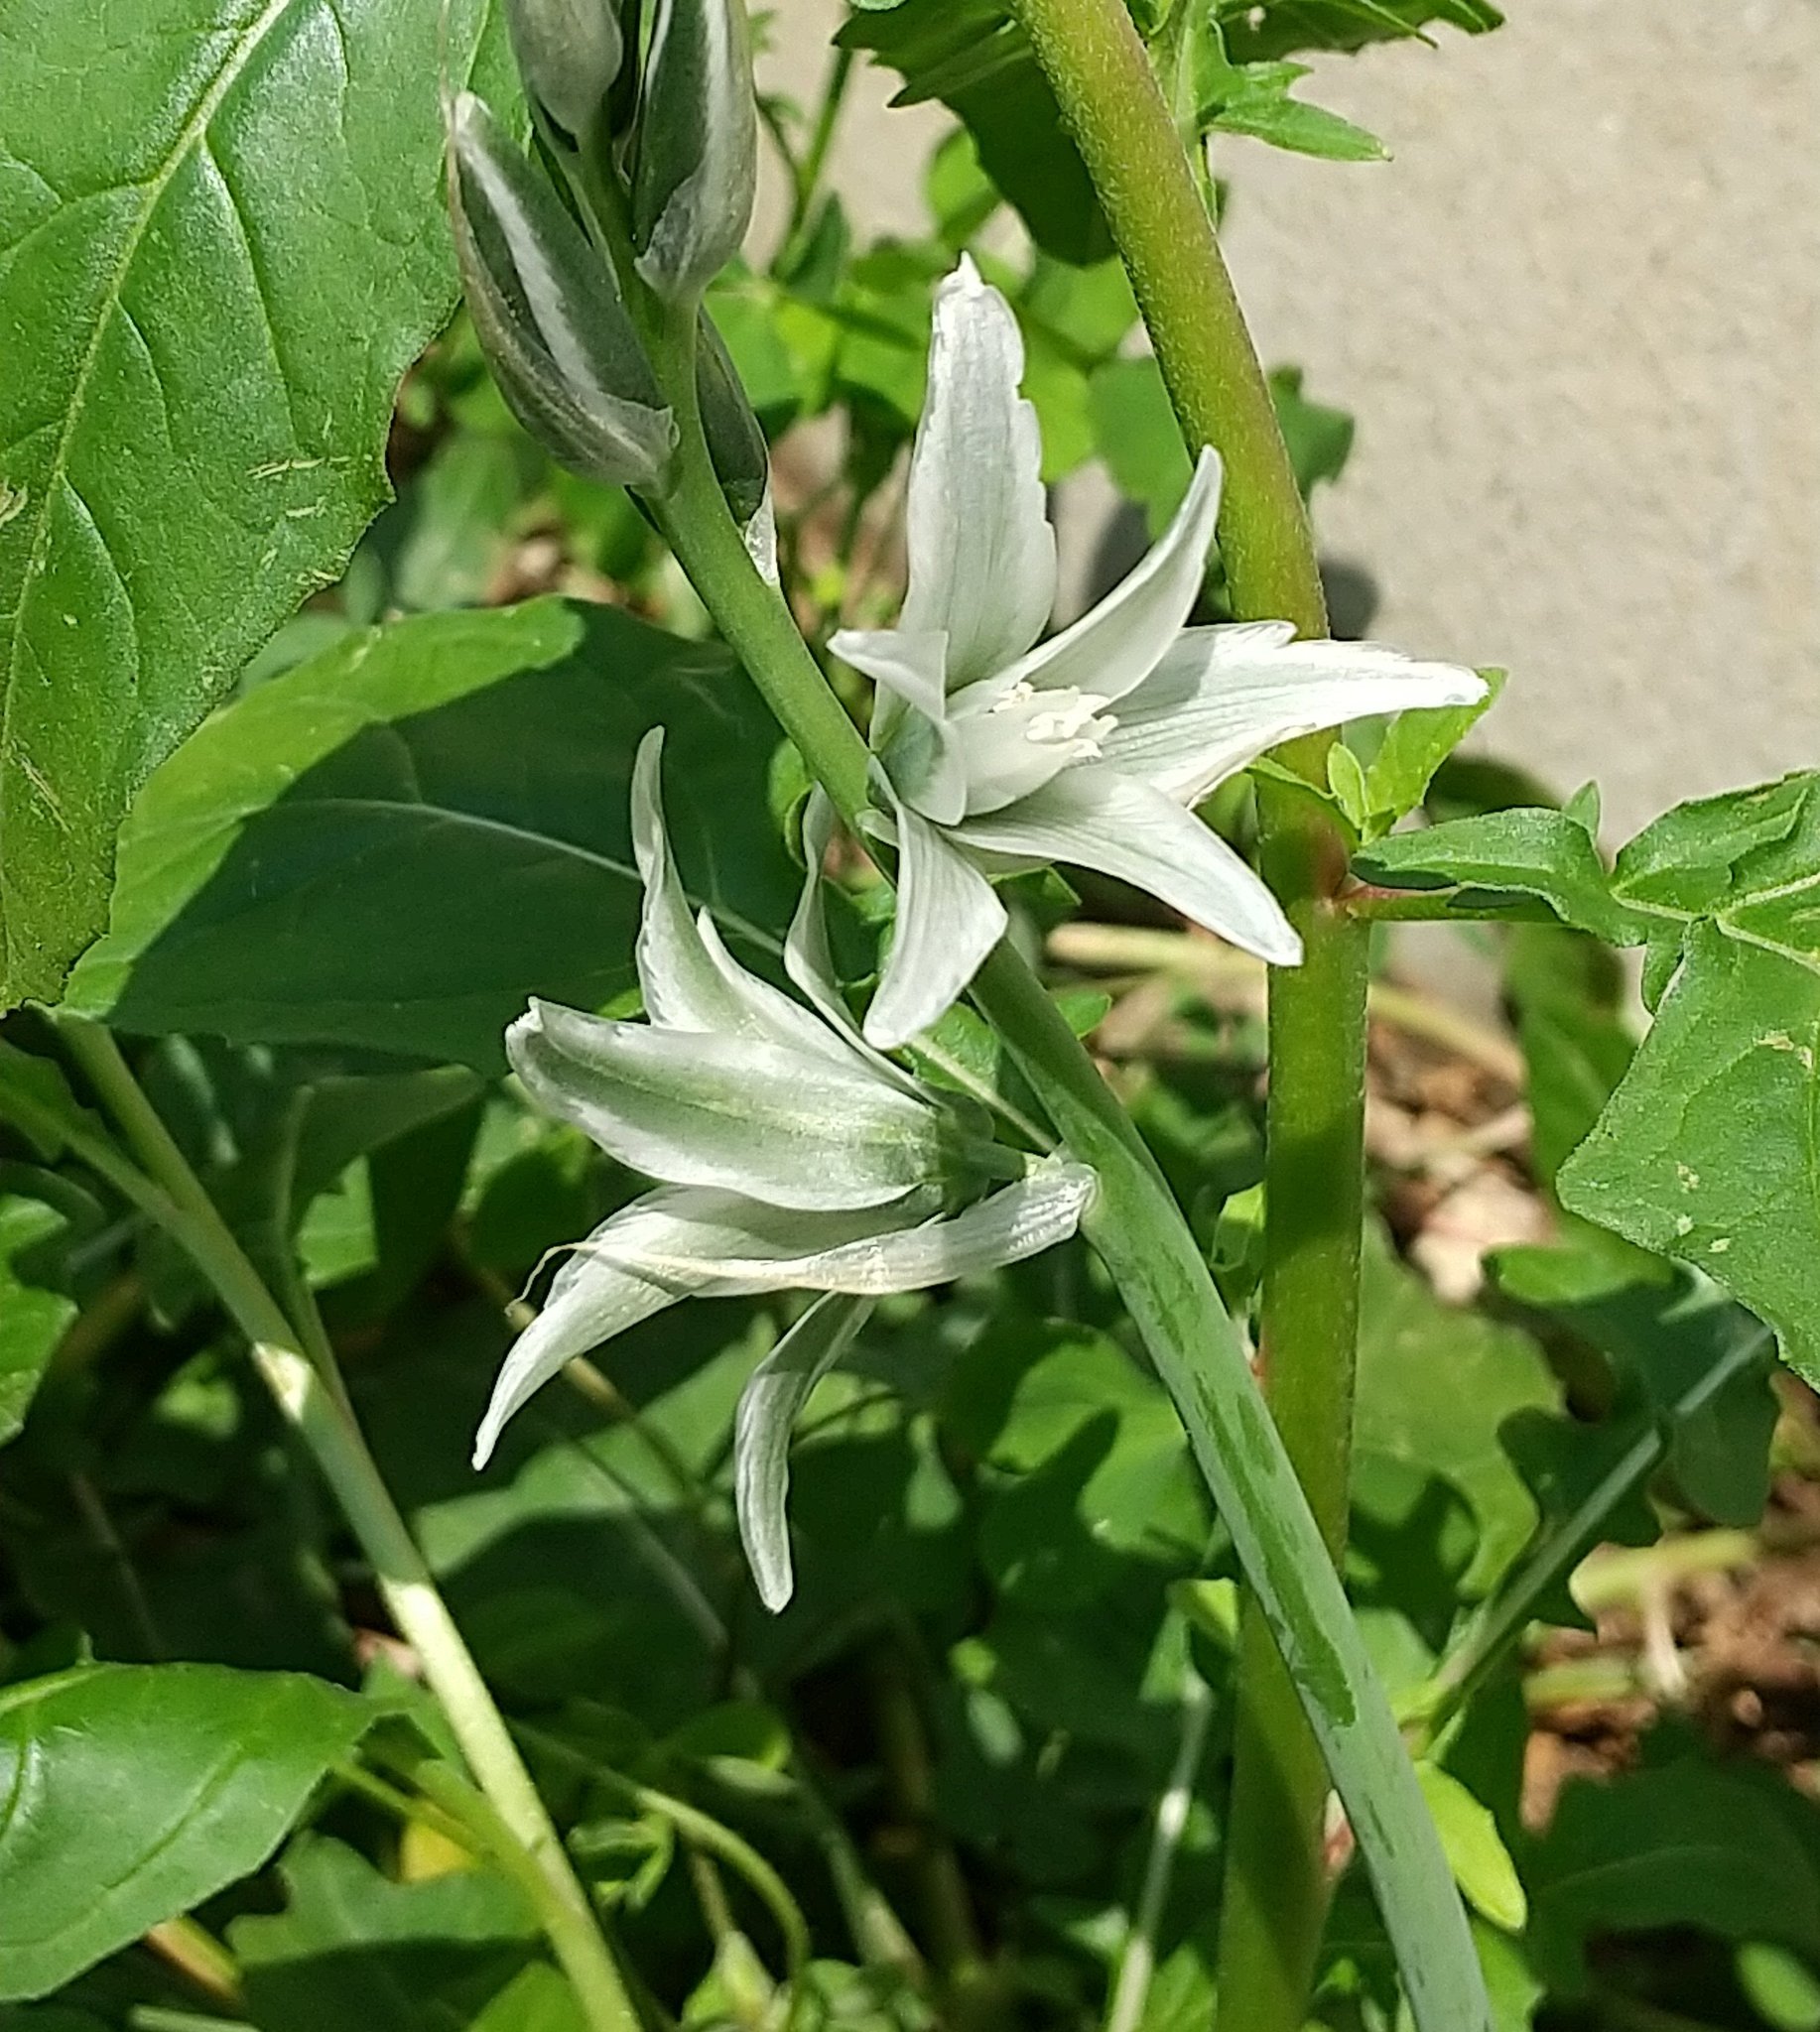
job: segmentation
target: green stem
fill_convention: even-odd
[[[1250,1372],[1247,1348],[1222,1303],[1208,1267],[1145,1144],[1031,969],[1008,943],[1000,943],[975,977],[973,1000],[1008,1047],[1070,1151],[1098,1175],[1097,1201],[1082,1228],[1103,1256],[1184,1423],[1198,1466],[1227,1524],[1344,1799],[1379,1890],[1420,2032],[1478,2032],[1490,2016],[1465,1917],[1390,1710],[1368,1661],[1323,1539]],[[685,428],[675,488],[658,510],[667,537],[711,613],[806,761],[850,824],[865,805],[868,756],[858,733],[829,689],[778,592],[761,580],[726,510],[692,416],[692,369],[672,358],[660,367]]]
[[[1080,151],[1126,268],[1189,447],[1214,444],[1226,465],[1219,543],[1235,607],[1241,617],[1289,618],[1308,636],[1326,633],[1325,603],[1303,509],[1269,391],[1174,120],[1122,0],[1014,0],[1014,6]]]
[[[252,1344],[256,1365],[286,1417],[311,1452],[364,1552],[401,1635],[412,1645],[465,1758],[504,1827],[544,1880],[546,1909],[562,1918],[550,1941],[585,2010],[590,2032],[636,2032],[638,2021],[586,1899],[493,1699],[368,1451],[331,1370],[327,1375],[302,1351],[302,1336],[234,1237],[104,1027],[65,1017],[58,1029],[149,1173],[149,1180],[100,1145],[80,1151],[184,1246]]]
[[[1311,533],[1266,383],[1181,135],[1122,0],[1015,0],[1015,6],[1089,170],[1131,281],[1188,444],[1215,444],[1226,464],[1219,540],[1235,616],[1290,619],[1306,636],[1326,633],[1325,605]],[[1305,943],[1303,967],[1271,974],[1265,1260],[1261,1320],[1262,1376],[1274,1417],[1329,1551],[1338,1559],[1347,1525],[1363,1196],[1364,1073],[1368,931],[1333,905],[1348,872],[1345,839],[1311,800],[1260,782],[1264,873]],[[1305,2020],[1329,1896],[1325,1831],[1327,1763],[1301,1714],[1262,1605],[1247,1597],[1240,1636],[1238,1708],[1220,1954],[1222,2020],[1246,2032],[1298,2032]],[[1331,733],[1294,744],[1282,758],[1312,783],[1322,784]]]

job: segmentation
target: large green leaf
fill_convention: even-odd
[[[16,1436],[42,1373],[76,1311],[74,1303],[60,1292],[36,1283],[30,1268],[34,1254],[55,1243],[66,1227],[65,1215],[37,1199],[10,1192],[0,1193],[0,1444]]]
[[[57,995],[69,961],[103,925],[117,827],[137,788],[225,689],[246,659],[304,596],[334,578],[386,493],[382,459],[393,397],[404,369],[449,314],[455,283],[440,197],[439,8],[410,0],[120,0],[100,23],[88,0],[9,0],[0,29],[0,1005]],[[448,39],[452,68],[466,71],[487,0],[455,0]]]
[[[1649,1249],[1692,1262],[1776,1328],[1785,1358],[1809,1380],[1820,1380],[1820,773],[1678,806],[1625,846],[1608,876],[1587,826],[1568,813],[1510,810],[1382,840],[1358,860],[1362,874],[1409,888],[1440,887],[1463,916],[1538,898],[1558,919],[1616,944],[1645,946],[1644,987],[1656,1020],[1591,1132],[1560,1168],[1556,1186],[1565,1207]]]
[[[190,1908],[264,1863],[327,1767],[351,1751],[377,1712],[357,1696],[301,1675],[237,1673],[220,1667],[97,1665],[7,1688],[0,1701],[0,1998],[40,1996],[154,1926]]]
[[[763,930],[787,918],[795,879],[767,812],[767,777],[775,736],[767,715],[724,651],[681,642],[611,609],[541,600],[515,609],[426,616],[363,632],[238,701],[194,737],[149,783],[124,833],[112,928],[71,978],[70,1001],[126,1030],[208,1032],[244,1042],[352,1045],[497,1068],[502,1029],[533,993],[595,1007],[630,987],[639,892],[629,837],[627,786],[638,737],[655,722],[667,724],[666,803],[684,875],[750,957],[776,948]]]

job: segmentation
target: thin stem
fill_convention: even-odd
[[[1120,1961],[1105,2024],[1105,2032],[1135,2032],[1142,2019],[1155,1967],[1157,1939],[1213,1713],[1212,1691],[1191,1665],[1182,1700],[1182,1724],[1177,1754],[1158,1805],[1140,1892]]]
[[[150,1189],[128,1194],[182,1242],[251,1343],[256,1365],[285,1415],[311,1452],[364,1552],[401,1635],[411,1644],[474,1775],[546,1885],[549,1910],[563,1909],[563,1930],[550,1938],[595,2032],[634,2032],[638,2021],[588,1904],[488,1689],[337,1388],[301,1349],[301,1335],[245,1254],[104,1027],[65,1016],[58,1029],[151,1175]],[[102,1169],[117,1185],[140,1175],[117,1157]]]
[[[143,1944],[211,2000],[231,2011],[241,2011],[245,2004],[240,1966],[226,1947],[192,1917],[181,1916],[149,1929]]]
[[[702,1850],[717,1857],[741,1877],[772,1914],[783,1942],[790,1994],[789,2018],[795,2018],[812,1949],[808,1920],[782,1877],[763,1855],[732,1829],[688,1802],[629,1777],[579,1750],[559,1736],[526,1723],[518,1730],[523,1739],[572,1766],[636,1812],[667,1819],[679,1834]]]
[[[1326,633],[1325,603],[1310,529],[1270,396],[1183,140],[1122,0],[1013,0],[1092,178],[1128,272],[1189,447],[1214,443],[1227,466],[1219,539],[1235,616],[1289,619],[1306,636]],[[1272,975],[1261,1359],[1269,1405],[1328,1549],[1338,1559],[1347,1524],[1364,1179],[1364,1083],[1368,933],[1332,903],[1348,872],[1345,839],[1315,804],[1286,787],[1259,782],[1263,871],[1304,942],[1302,968]],[[1259,1602],[1248,1595],[1241,1622],[1236,1742],[1220,1954],[1221,2019],[1243,2032],[1298,2032],[1304,2022],[1329,1896],[1324,1831],[1329,1775]],[[1295,743],[1282,758],[1318,785],[1331,734]]]

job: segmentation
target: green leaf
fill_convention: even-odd
[[[256,1869],[267,1859],[326,1769],[349,1753],[376,1715],[372,1705],[338,1688],[293,1674],[241,1674],[220,1667],[97,1665],[0,1690],[0,1796],[9,1802],[0,1830],[0,1998],[41,1996],[110,1953]]]
[[[248,2007],[262,2032],[321,2032],[327,2026],[360,2026],[364,2032],[440,2032],[452,2025],[469,2026],[507,1991],[520,2001],[517,1983],[534,1964],[536,1920],[515,1888],[489,1869],[466,1869],[412,1884],[390,1881],[354,1850],[336,1841],[306,1837],[295,1843],[279,1867],[287,1895],[284,1913],[241,1917],[228,1929],[231,1948],[244,1968]],[[549,2022],[579,2030],[581,2022],[571,1995],[568,2015]]]
[[[1239,62],[1278,58],[1291,53],[1318,50],[1354,52],[1375,42],[1414,39],[1429,40],[1422,32],[1432,23],[1445,23],[1466,33],[1483,33],[1500,26],[1504,17],[1489,0],[1267,0],[1256,6],[1249,0],[1216,0],[1216,10],[1225,22],[1229,49]]]
[[[595,1008],[633,984],[631,957],[640,894],[630,845],[627,791],[636,741],[655,722],[669,726],[670,821],[685,876],[748,958],[777,952],[764,927],[787,919],[797,879],[763,813],[773,725],[724,651],[680,642],[610,609],[540,600],[515,609],[419,617],[359,634],[218,714],[149,784],[124,834],[113,927],[71,979],[70,1002],[127,1030],[210,1032],[240,1041],[360,1046],[497,1069],[502,1030],[533,994]]]
[[[1421,805],[1437,770],[1499,697],[1507,673],[1492,668],[1479,673],[1488,682],[1488,695],[1475,705],[1408,710],[1395,716],[1365,774],[1366,836],[1376,838]]]
[[[1171,404],[1154,356],[1128,360],[1115,359],[1099,366],[1090,376],[1088,407],[1099,450],[1120,491],[1143,506],[1151,533],[1160,535],[1188,488],[1191,469]]]
[[[1332,160],[1378,161],[1386,154],[1376,138],[1343,117],[1290,97],[1292,87],[1309,72],[1306,65],[1278,61],[1232,62],[1217,12],[1203,15],[1192,31],[1189,59],[1197,123],[1203,133],[1219,130],[1250,136],[1282,149]]]
[[[31,1273],[32,1258],[57,1242],[68,1226],[65,1214],[41,1201],[9,1192],[0,1194],[0,1445],[17,1435],[42,1374],[77,1311],[74,1301],[40,1284]]]
[[[1627,1544],[1648,1544],[1660,1533],[1655,1509],[1641,1499],[1652,1478],[1665,1469],[1681,1502],[1716,1522],[1745,1527],[1758,1522],[1768,1491],[1768,1449],[1776,1418],[1766,1334],[1758,1322],[1691,1273],[1627,1252],[1594,1231],[1576,1246],[1501,1249],[1493,1260],[1499,1294],[1570,1334],[1611,1361],[1616,1382],[1604,1415],[1596,1419],[1515,1418],[1505,1430],[1504,1441],[1537,1494],[1550,1525],[1523,1572],[1539,1588],[1543,1565],[1551,1570],[1533,1612],[1569,1622],[1580,1618],[1560,1586],[1575,1559],[1600,1536]]]
[[[1560,1391],[1533,1340],[1518,1330],[1439,1303],[1421,1278],[1398,1263],[1377,1228],[1371,1228],[1363,1262],[1356,1453],[1362,1467],[1383,1460],[1447,1481],[1468,1505],[1478,1525],[1477,1543],[1459,1585],[1466,1597],[1482,1596],[1496,1583],[1532,1537],[1538,1521],[1537,1504],[1499,1443],[1500,1427],[1517,1413],[1552,1414],[1560,1407]]]
[[[1520,1932],[1527,1918],[1524,1890],[1491,1812],[1451,1772],[1425,1761],[1417,1764],[1417,1775],[1457,1881],[1474,1909],[1505,1932]]]
[[[442,212],[438,12],[413,0],[125,0],[100,36],[86,0],[24,0],[1,27],[0,327],[9,363],[0,391],[0,1005],[57,997],[67,965],[105,919],[116,829],[139,784],[223,693],[241,666],[302,598],[334,578],[386,493],[382,457],[399,377],[449,314],[455,271]],[[483,10],[463,0],[449,29],[450,69],[467,71]]]
[[[1645,983],[1659,994],[1653,1026],[1593,1132],[1562,1168],[1558,1183],[1563,1205],[1648,1248],[1692,1262],[1776,1328],[1785,1359],[1810,1381],[1820,1378],[1820,774],[1677,807],[1620,854],[1611,887],[1625,908],[1645,918],[1650,945]]]
[[[868,52],[903,74],[906,84],[893,103],[912,104],[938,97],[956,113],[974,137],[981,168],[1024,220],[1040,249],[1060,259],[1082,265],[1103,260],[1112,251],[1109,233],[1082,159],[1063,126],[1056,102],[1023,34],[996,0],[905,0],[888,11],[864,10],[851,16],[837,39],[843,47]]]
[[[1316,485],[1338,479],[1346,467],[1354,444],[1355,426],[1351,413],[1313,400],[1303,393],[1304,375],[1300,367],[1284,366],[1271,370],[1268,379],[1273,405],[1299,488],[1305,500],[1310,498]]]
[[[1649,936],[1650,923],[1617,901],[1591,831],[1574,818],[1555,810],[1521,808],[1490,813],[1380,839],[1357,856],[1354,868],[1362,880],[1402,888],[1452,890],[1445,907],[1464,918],[1522,913],[1531,898],[1560,920],[1618,945],[1639,945]]]
[[[1530,1858],[1531,1952],[1556,1990],[1577,1995],[1585,1986],[1589,1943],[1614,1933],[1689,1927],[1736,1941],[1771,1940],[1813,1959],[1820,1956],[1820,1813],[1778,1774],[1742,1766],[1719,1768],[1686,1759],[1601,1786],[1577,1780],[1562,1792],[1553,1821]]]

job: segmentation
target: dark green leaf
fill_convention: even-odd
[[[241,700],[202,730],[150,784],[122,841],[122,883],[111,931],[71,982],[71,1001],[132,1031],[207,1031],[239,1040],[361,1046],[496,1068],[502,1030],[533,993],[591,1008],[629,987],[639,894],[628,833],[627,783],[638,737],[657,721],[669,726],[669,811],[684,874],[749,955],[776,950],[762,927],[787,918],[796,878],[763,814],[773,726],[724,651],[679,642],[612,610],[540,601],[515,609],[425,617],[366,632]]]
[[[1777,1773],[1681,1761],[1604,1785],[1576,1782],[1564,1790],[1549,1830],[1535,1849],[1529,1875],[1532,1911],[1531,1948],[1555,1987],[1573,1994],[1585,1988],[1587,1947],[1602,1936],[1629,1931],[1692,1927],[1736,1941],[1770,1939],[1812,1958],[1820,1955],[1820,1814]]]
[[[0,1445],[18,1433],[39,1380],[78,1308],[60,1291],[40,1283],[33,1274],[33,1260],[57,1242],[68,1225],[64,1213],[40,1201],[9,1192],[0,1193]]]
[[[1312,400],[1303,393],[1304,372],[1298,367],[1278,367],[1269,374],[1270,393],[1300,491],[1307,500],[1317,484],[1339,479],[1350,457],[1356,430],[1351,413]]]
[[[1111,251],[1109,234],[1081,157],[1063,127],[1058,107],[1023,35],[996,0],[903,0],[889,11],[863,11],[851,17],[838,38],[845,47],[867,51],[902,74],[906,82],[896,104],[940,98],[961,118],[975,139],[983,171],[1020,214],[1041,249],[1067,262],[1085,264],[1105,259]]]
[[[229,1930],[230,1943],[244,1969],[249,2010],[263,2032],[325,2032],[326,2027],[359,2026],[366,2032],[442,2032],[449,2026],[492,2025],[504,1992],[523,2005],[517,1982],[534,1967],[535,1919],[514,1887],[487,1869],[460,1870],[421,1882],[395,1883],[340,1842],[308,1838],[296,1843],[280,1865],[288,1899],[282,1915],[241,1917]],[[498,2017],[499,2032],[529,2024],[580,2028],[582,2023],[571,1995],[568,2015],[554,2020]]]
[[[150,1928],[194,1906],[264,1863],[328,1766],[349,1753],[375,1717],[375,1708],[352,1694],[298,1675],[236,1673],[219,1667],[98,1665],[0,1690],[0,1796],[9,1802],[0,1830],[0,1997],[41,1996]]]
[[[399,376],[448,315],[455,277],[440,205],[439,13],[412,0],[322,6],[303,0],[128,0],[100,35],[86,0],[31,0],[8,8],[0,36],[0,122],[7,162],[0,188],[0,338],[9,362],[0,387],[0,1005],[58,995],[67,964],[104,922],[116,829],[139,784],[223,693],[254,650],[303,597],[333,579],[385,494],[382,454]],[[455,8],[448,39],[450,69],[465,72],[483,11],[470,0]]]
[[[1443,1306],[1416,1275],[1400,1266],[1374,1229],[1364,1262],[1356,1451],[1361,1463],[1383,1460],[1448,1481],[1470,1507],[1478,1526],[1477,1544],[1459,1586],[1469,1598],[1488,1592],[1519,1554],[1537,1527],[1537,1505],[1502,1449],[1498,1435],[1505,1420],[1521,1412],[1550,1413],[1559,1408],[1560,1390],[1528,1335],[1476,1314]]]

